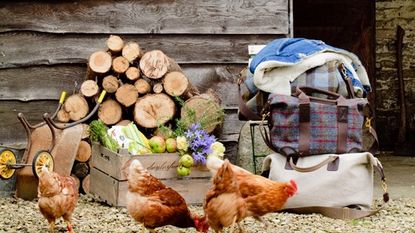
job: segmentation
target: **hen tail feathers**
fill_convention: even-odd
[[[213,176],[214,175],[215,175],[221,166],[223,165],[224,161],[215,156],[209,156],[207,159],[206,165],[208,169],[209,169]]]
[[[147,172],[146,170],[138,159],[134,159],[131,163],[129,167],[129,174],[138,174],[136,173],[143,175]]]

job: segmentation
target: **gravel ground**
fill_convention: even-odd
[[[270,232],[362,232],[415,232],[415,199],[397,199],[390,202],[385,209],[381,210],[377,215],[358,220],[350,221],[336,220],[324,217],[316,214],[310,215],[301,215],[282,213],[275,213],[266,215],[265,220],[272,226]],[[125,208],[116,208],[107,206],[91,195],[82,195],[74,213],[73,223],[75,232],[79,233],[88,232],[141,232],[141,226],[135,222],[128,214]],[[38,209],[36,201],[25,201],[21,199],[7,198],[0,198],[0,232],[48,232],[49,228],[47,222],[41,215]],[[243,225],[247,233],[260,232],[266,232],[265,226],[251,218],[244,219]],[[193,229],[180,229],[169,226],[160,228],[156,232],[197,232]],[[55,228],[55,232],[66,232],[66,227],[64,221],[58,220]],[[193,206],[190,208],[198,213],[202,215],[202,208],[199,206]]]

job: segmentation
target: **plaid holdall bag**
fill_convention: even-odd
[[[332,153],[337,154],[361,152],[365,150],[363,143],[363,132],[365,117],[365,109],[369,107],[367,99],[361,98],[346,99],[343,96],[333,92],[307,87],[296,88],[296,92],[290,96],[277,94],[270,94],[268,101],[269,112],[263,116],[268,122],[268,133],[264,131],[264,126],[260,127],[262,135],[266,144],[273,150],[286,156],[300,157],[314,155]],[[371,128],[370,124],[365,124],[369,129],[370,134],[375,140],[369,151],[374,152],[377,148],[377,137],[375,131]],[[324,94],[327,98],[315,97],[311,95],[316,94]],[[366,120],[370,121],[370,117]]]

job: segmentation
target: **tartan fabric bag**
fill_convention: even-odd
[[[304,156],[331,153],[340,154],[364,151],[363,142],[363,129],[365,117],[363,112],[368,103],[367,99],[359,98],[347,99],[336,93],[318,89],[306,87],[297,88],[296,92],[291,96],[275,94],[270,94],[268,99],[269,109],[269,119],[268,117],[269,134],[263,133],[264,140],[273,150],[284,155],[300,157]],[[326,98],[315,97],[311,95],[316,94],[325,94]]]

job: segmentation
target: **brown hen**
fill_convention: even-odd
[[[237,166],[229,164],[233,172],[239,189],[238,190],[245,203],[247,209],[246,216],[251,216],[262,222],[261,216],[262,216],[268,213],[276,212],[282,209],[288,198],[294,195],[297,191],[297,184],[292,180],[289,182],[280,182],[271,180],[261,176],[252,174],[252,173]],[[207,160],[207,166],[213,175],[219,173],[220,169],[228,163],[214,156],[210,156]],[[234,205],[239,205],[239,200],[232,201]],[[224,180],[224,182],[230,182],[225,180]],[[208,219],[209,215],[207,215]]]
[[[143,168],[142,164],[137,159],[132,161],[128,169],[128,177],[127,208],[130,214],[137,222],[142,223],[144,227],[153,231],[155,228],[170,225],[181,228],[187,228],[192,227],[201,232],[207,232],[209,227],[206,222],[205,217],[201,218],[191,213],[183,197],[173,189],[169,188]]]
[[[63,217],[63,218],[67,224],[68,231],[73,232],[71,221],[72,215],[77,203],[79,195],[75,179],[70,176],[62,176],[54,172],[50,172],[46,167],[42,167],[42,171],[39,175],[38,196],[38,205],[41,213],[47,220],[50,226],[50,232],[54,233],[54,227],[56,219]]]
[[[246,217],[247,211],[247,206],[239,190],[238,184],[230,163],[226,160],[214,176],[212,180],[212,187],[207,193],[204,205],[204,209],[209,225],[217,232],[221,232],[224,227],[233,226],[234,223],[239,223],[242,219]]]

